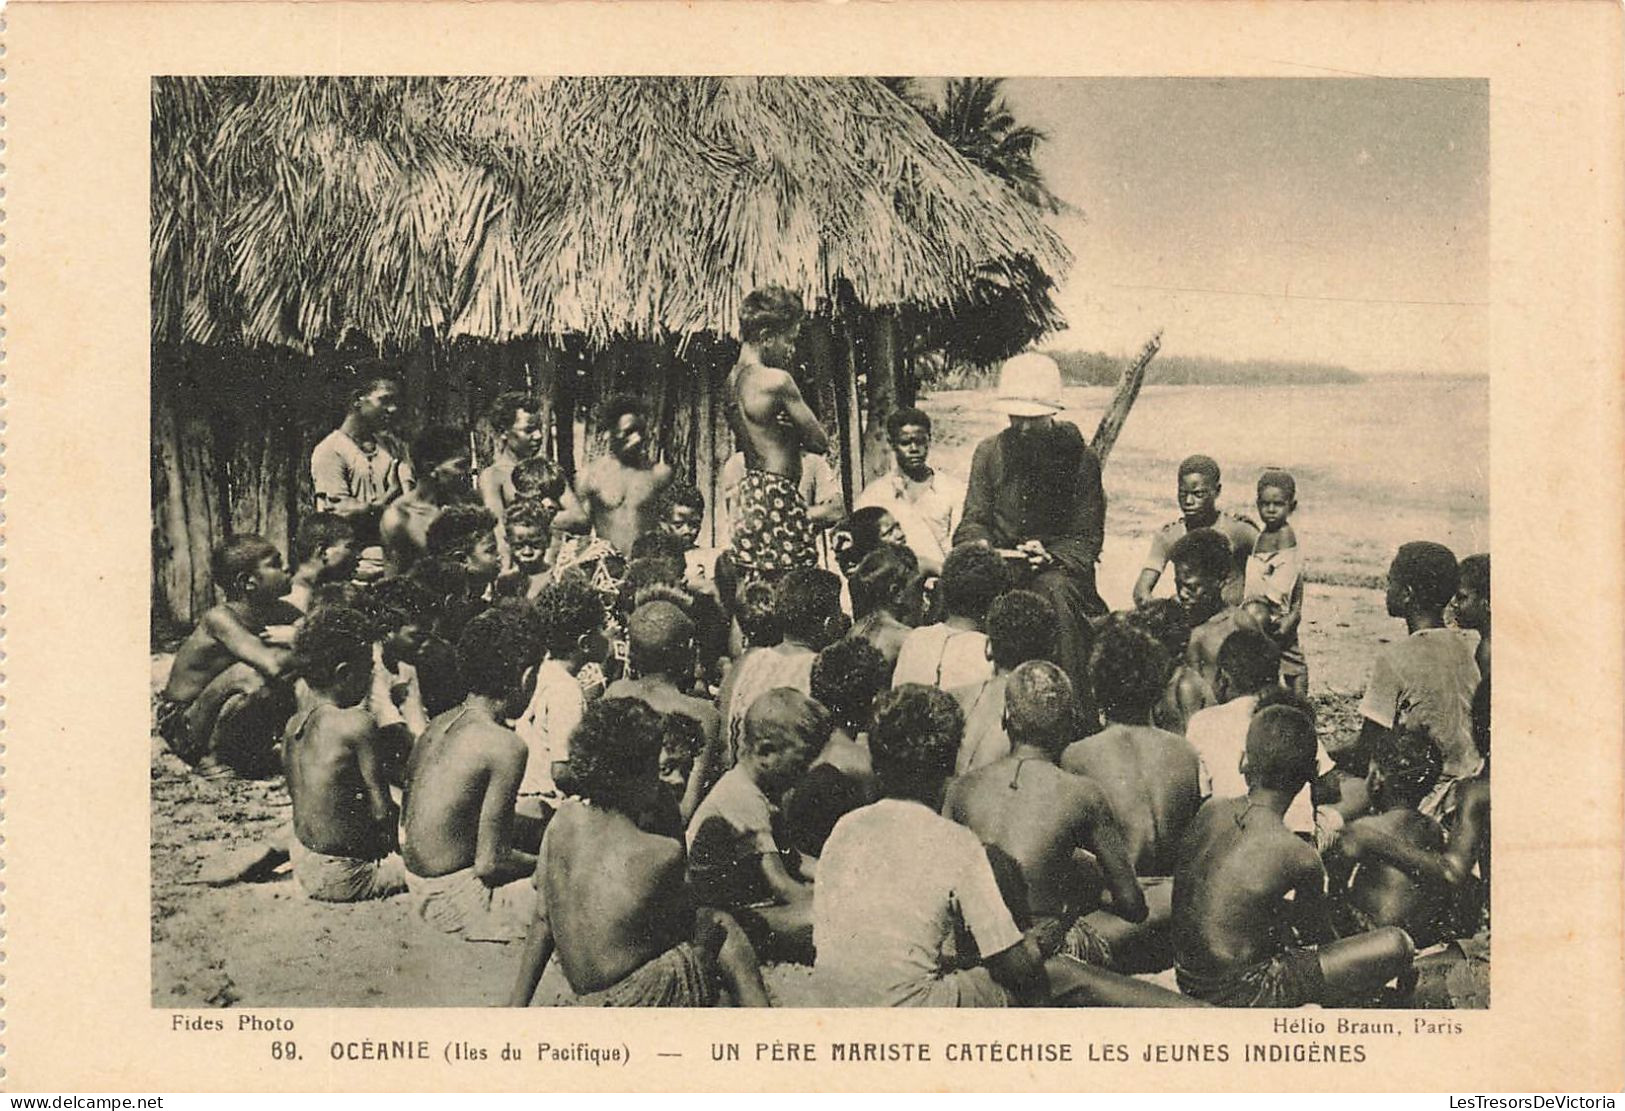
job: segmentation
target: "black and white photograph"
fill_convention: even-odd
[[[1209,1007],[1479,1010],[1490,1007],[1490,623],[1491,99],[1488,80],[1316,74],[1301,77],[747,76],[159,76],[150,82],[151,1007],[751,1007]],[[1418,1016],[1368,1016],[1410,1033]]]

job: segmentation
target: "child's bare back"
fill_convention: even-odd
[[[1133,726],[1114,722],[1099,733],[1068,746],[1059,764],[1063,770],[1087,777],[1104,791],[1124,836],[1136,873],[1141,876],[1171,875],[1182,833],[1201,805],[1198,756],[1188,741],[1179,735],[1150,726]]]
[[[438,717],[414,746],[409,763],[402,854],[411,872],[422,877],[440,877],[475,865],[482,819],[509,824],[528,750],[515,733],[464,704]],[[491,799],[493,791],[506,794],[505,813],[499,819],[489,811],[503,808],[502,799]]]
[[[1218,971],[1250,965],[1277,955],[1291,940],[1289,910],[1306,911],[1307,893],[1323,890],[1324,872],[1314,849],[1286,829],[1279,816],[1245,798],[1210,799],[1198,813],[1186,835],[1174,881],[1173,912],[1176,951],[1181,967],[1201,971]],[[1295,909],[1285,898],[1290,892],[1299,904]]]
[[[299,841],[310,850],[335,856],[368,859],[391,850],[394,831],[383,820],[391,809],[372,717],[364,708],[319,704],[290,721],[284,739],[284,758],[288,790],[292,801],[294,829]]]
[[[684,855],[680,841],[643,832],[625,814],[586,805],[567,805],[557,814],[545,833],[541,858],[543,903],[548,909],[557,954],[572,989],[583,995],[613,986],[655,957],[694,935],[695,908],[684,882]]]
[[[1390,925],[1404,927],[1415,937],[1427,935],[1428,925],[1441,911],[1447,894],[1443,887],[1409,875],[1394,863],[1374,853],[1362,853],[1346,897],[1350,905],[1358,911],[1363,929]],[[1432,853],[1442,852],[1445,846],[1444,832],[1438,822],[1413,810],[1397,809],[1359,820],[1358,826],[1368,824],[1416,850]]]
[[[287,656],[286,651],[265,644],[259,636],[266,626],[251,606],[243,602],[225,602],[208,610],[177,651],[164,690],[166,697],[178,702],[189,702],[196,698],[211,681],[227,668],[238,662],[246,662],[272,675]]]

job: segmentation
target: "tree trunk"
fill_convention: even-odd
[[[558,361],[553,386],[553,418],[555,459],[569,482],[573,486],[576,474],[575,439],[576,384],[578,371],[577,359],[574,353],[567,353]]]
[[[847,314],[841,317],[837,349],[840,380],[838,393],[840,468],[845,504],[849,512],[863,488],[861,405],[858,384],[859,363],[857,329],[859,322],[853,314]]]
[[[886,437],[886,420],[898,406],[897,363],[897,319],[890,309],[880,309],[869,314],[866,375],[867,395],[867,422],[862,447],[863,485],[887,471],[891,452]]]

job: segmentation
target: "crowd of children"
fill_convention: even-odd
[[[965,487],[928,467],[930,419],[910,409],[887,422],[898,468],[832,536],[828,566],[764,572],[697,545],[705,498],[649,452],[649,413],[635,398],[613,402],[604,416],[610,447],[571,487],[540,450],[540,402],[506,394],[493,409],[501,450],[475,479],[462,431],[429,427],[410,445],[410,484],[366,524],[336,494],[299,524],[288,571],[271,543],[241,534],[219,545],[212,570],[224,597],[182,644],[157,705],[157,733],[201,774],[284,772],[292,801],[291,870],[309,898],[341,902],[405,895],[428,924],[469,939],[517,942],[511,1005],[767,1005],[764,962],[808,963],[824,1005],[1253,1005],[1401,1003],[1424,991],[1428,961],[1460,963],[1483,950],[1488,931],[1489,557],[1457,558],[1436,543],[1402,545],[1388,570],[1387,607],[1408,634],[1376,654],[1356,736],[1318,732],[1300,639],[1305,575],[1291,521],[1298,493],[1293,475],[1272,468],[1257,480],[1259,526],[1218,511],[1219,464],[1195,455],[1176,474],[1181,517],[1156,533],[1129,610],[1091,620],[1085,684],[1058,658],[1056,609],[1043,593],[1016,587],[1008,551],[950,541]],[[360,548],[381,546],[381,574],[357,577]],[[1165,566],[1172,565],[1173,598],[1152,597]],[[1142,978],[1172,968],[1178,992]]]

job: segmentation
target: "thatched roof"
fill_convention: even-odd
[[[1038,212],[933,134],[923,119],[876,80],[840,78],[613,78],[566,79],[388,78],[159,79],[153,90],[153,338],[304,347],[354,327],[383,342],[413,343],[423,327],[492,339],[579,332],[597,344],[617,335],[736,333],[739,301],[752,288],[773,282],[803,293],[811,306],[845,279],[864,305],[905,305],[938,314],[973,300],[979,274],[1062,273],[1070,256]]]

